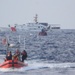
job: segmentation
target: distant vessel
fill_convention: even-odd
[[[18,30],[23,31],[23,30],[26,31],[42,31],[42,29],[46,31],[50,30],[51,29],[60,29],[60,24],[50,24],[42,22],[42,23],[37,21],[38,15],[36,14],[35,18],[34,16],[34,21],[36,22],[32,23],[28,23],[20,25],[19,24],[15,24],[13,28],[10,24],[9,27],[10,27],[12,31],[16,31],[17,30],[18,32]],[[1,26],[0,31],[8,31],[10,29],[2,27]],[[16,28],[16,30],[14,29]]]
[[[39,34],[41,36],[47,36],[47,32],[46,31],[42,29],[41,33],[40,31]]]
[[[15,24],[16,28],[19,29],[32,31],[41,31],[43,29],[47,31],[51,29],[60,29],[60,24],[53,24],[43,23],[45,22],[41,23],[37,21],[38,15],[36,14],[35,18],[34,16],[34,21],[36,22],[32,23],[29,23],[21,25]]]
[[[15,24],[17,30],[18,29],[24,30],[35,31],[41,31],[43,29],[48,30],[49,26],[50,27],[48,23],[40,23],[37,21],[38,15],[36,14],[35,18],[34,16],[34,21],[36,22],[32,23],[29,23],[21,25]]]

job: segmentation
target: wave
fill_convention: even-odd
[[[21,69],[15,69],[17,68],[13,69],[12,68],[6,69],[1,69],[0,67],[0,72],[14,72],[12,71],[17,72],[23,72],[33,70],[41,69],[48,68],[52,69],[59,68],[59,69],[62,68],[75,68],[75,63],[56,63],[52,62],[54,63],[50,62],[52,63],[47,62],[43,62],[34,60],[31,61],[31,60],[25,62],[28,63],[28,66],[20,68]]]

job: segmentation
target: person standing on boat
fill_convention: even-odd
[[[17,49],[14,55],[14,59],[16,59],[20,61],[20,54],[21,54],[19,50]]]
[[[12,60],[12,56],[11,51],[7,53],[5,61],[8,60]]]
[[[22,62],[24,62],[24,61],[27,57],[27,53],[24,49],[22,53],[21,52],[22,58]]]

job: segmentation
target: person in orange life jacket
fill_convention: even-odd
[[[22,62],[24,62],[24,61],[27,57],[27,53],[24,49],[22,53],[21,52],[22,58]]]
[[[16,59],[20,61],[20,51],[17,49],[14,55],[14,59],[18,58]]]
[[[5,61],[8,60],[12,60],[12,56],[11,51],[7,53]]]

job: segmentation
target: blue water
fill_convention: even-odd
[[[49,75],[74,75],[73,73],[75,73],[74,70],[75,72],[75,62],[74,64],[75,60],[75,30],[73,29],[62,29],[58,30],[51,30],[47,32],[47,36],[38,36],[39,32],[30,32],[26,31],[20,32],[1,32],[0,34],[1,38],[0,36],[0,43],[2,38],[6,36],[8,40],[9,43],[12,43],[17,44],[19,41],[20,43],[17,47],[22,51],[24,48],[27,51],[28,55],[28,57],[26,61],[29,65],[28,66],[17,70],[18,69],[12,70],[13,69],[8,70],[4,70],[0,69],[1,73],[1,75],[5,74],[18,75],[18,74],[21,75],[43,75],[41,74],[46,75],[46,74]],[[0,44],[0,48],[1,50],[0,54],[4,55],[5,53],[5,49],[7,49],[7,47],[2,45],[2,43],[1,43]],[[10,49],[13,53],[15,49],[16,51],[16,48],[8,48],[9,51]],[[2,52],[3,49],[4,52]],[[45,72],[45,73],[42,72],[46,71]],[[2,62],[2,57],[1,60]],[[72,71],[72,74],[71,73]]]

